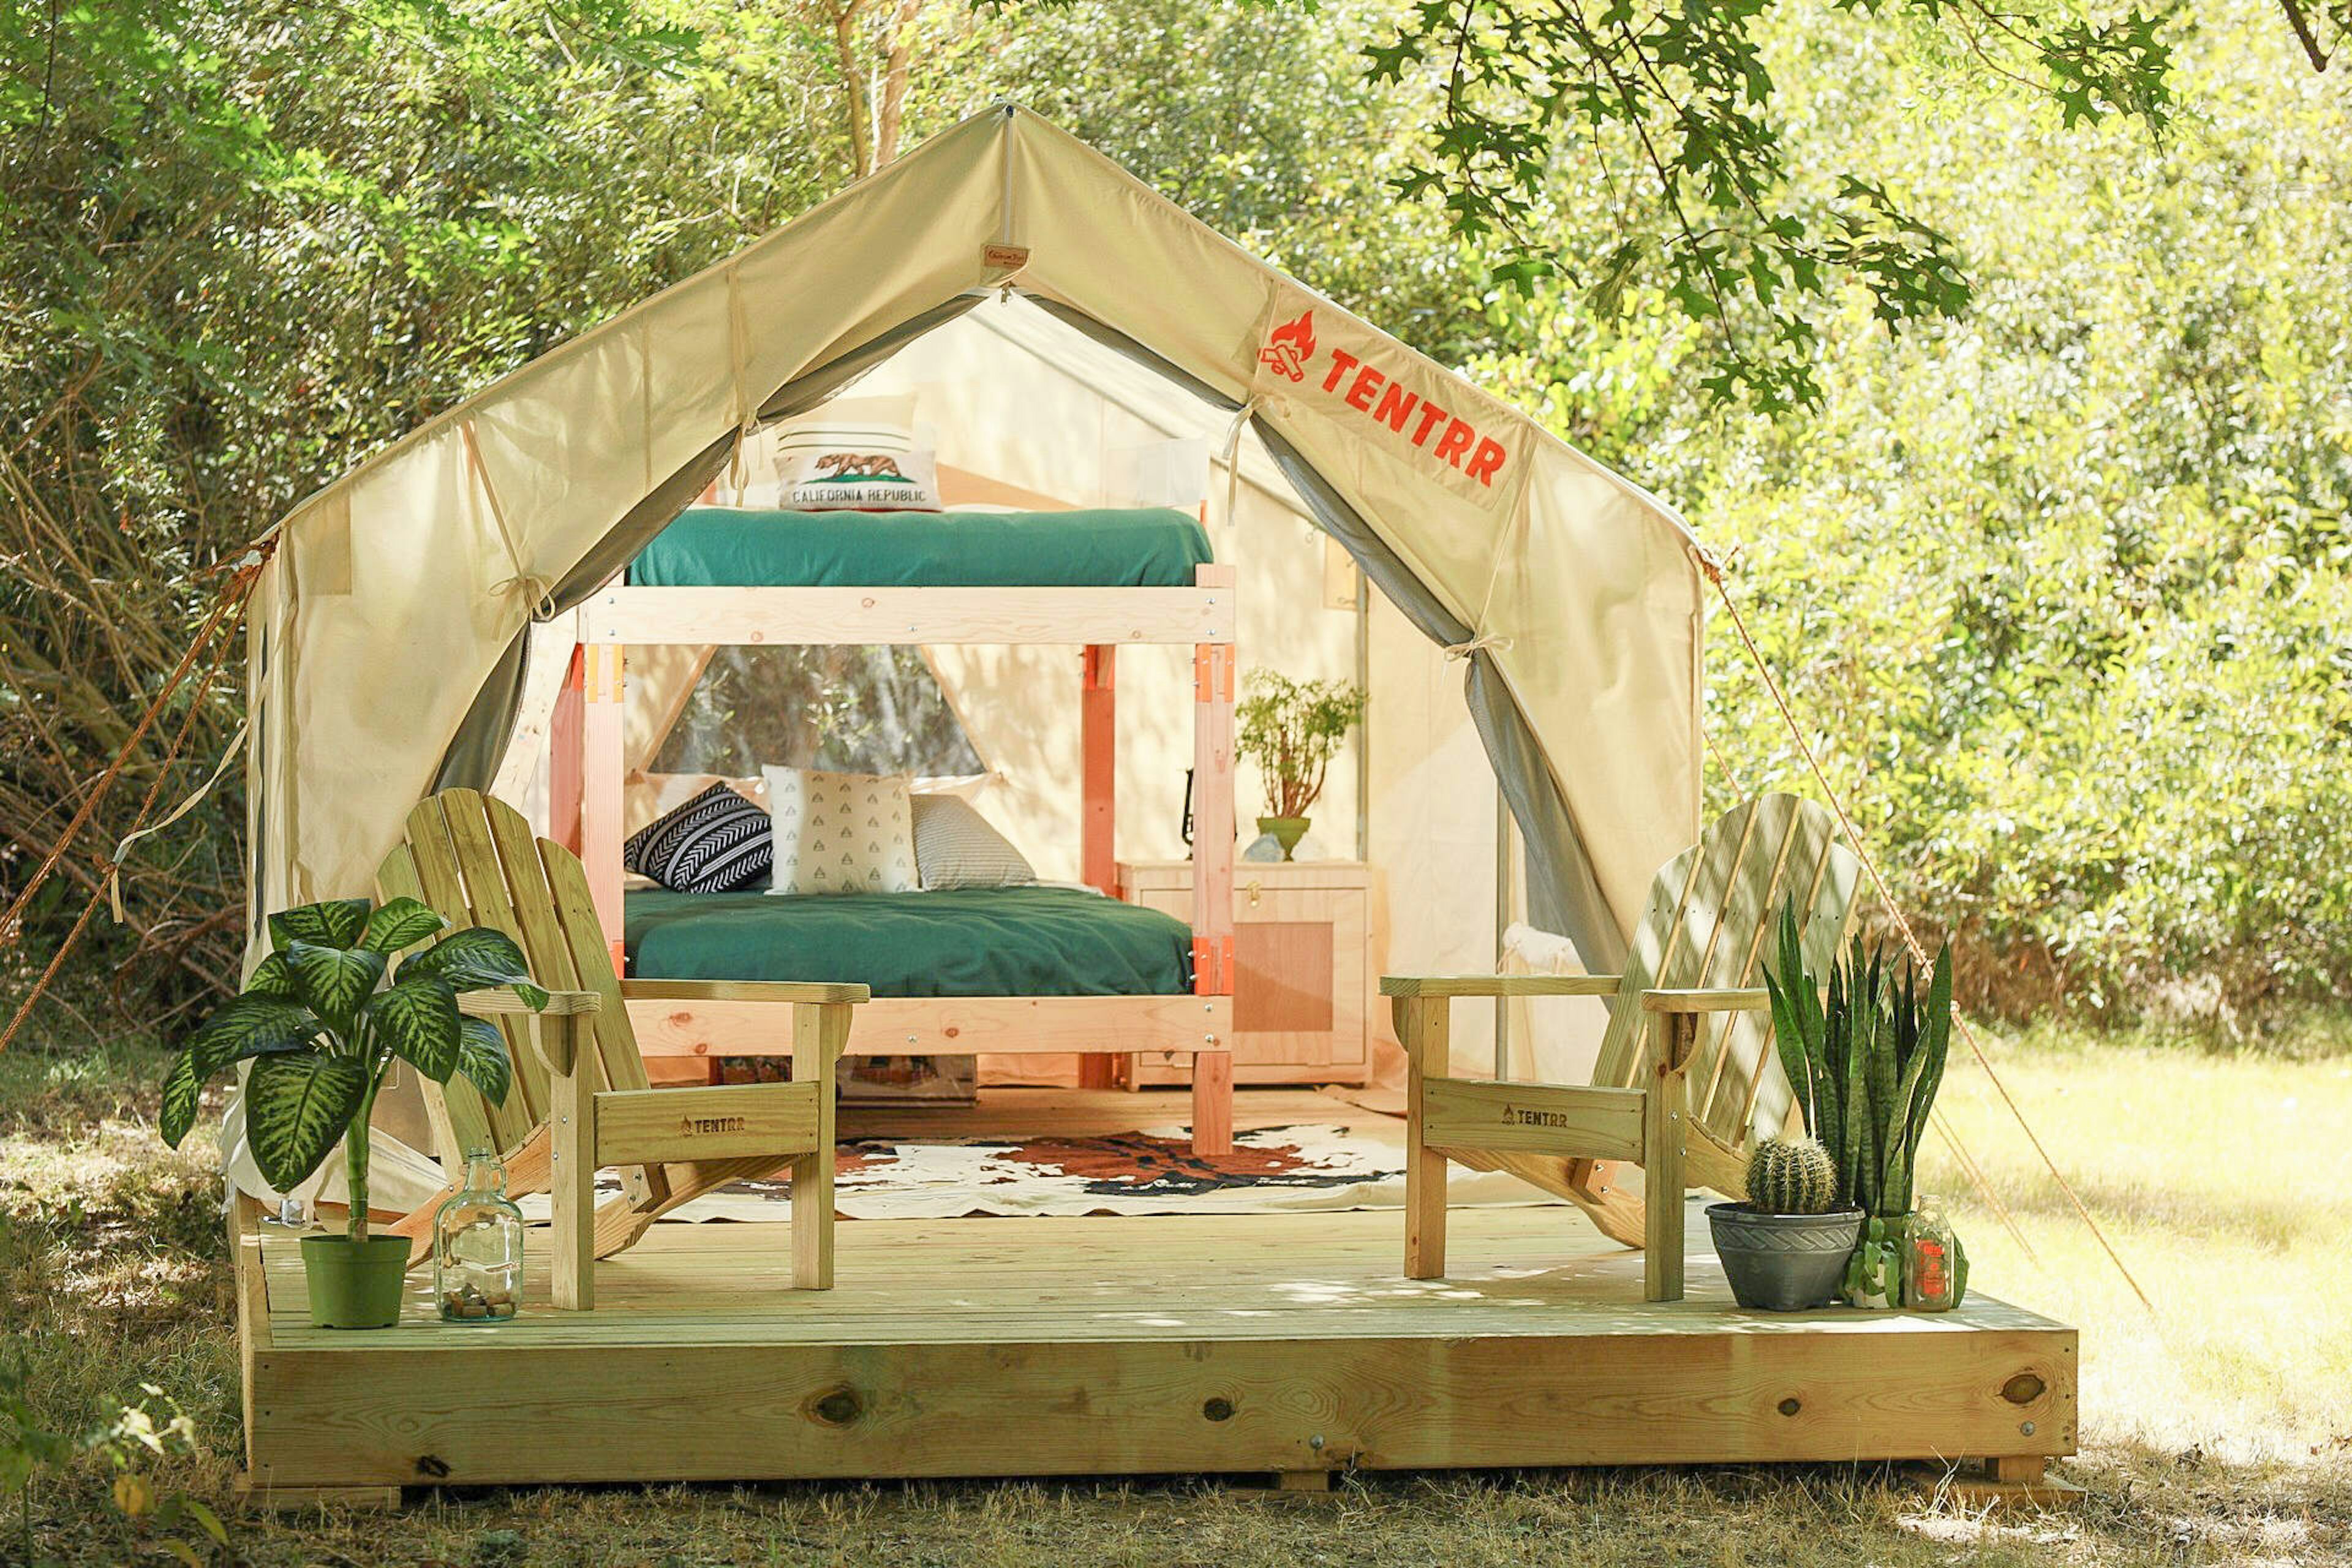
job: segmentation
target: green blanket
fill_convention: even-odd
[[[862,982],[885,997],[1167,994],[1191,991],[1191,931],[1184,923],[1159,911],[1071,888],[1032,886],[888,894],[780,896],[759,892],[695,894],[647,889],[625,894],[625,940],[633,975],[640,978]]]
[[[1058,512],[950,513],[822,511],[698,508],[687,510],[647,545],[629,569],[630,583],[646,586],[738,585],[877,586],[1188,586],[1194,582],[1194,568],[1213,559],[1205,531],[1195,519],[1171,509],[1104,509]]]

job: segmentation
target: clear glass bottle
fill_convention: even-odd
[[[1957,1306],[1965,1285],[1965,1256],[1959,1249],[1957,1236],[1946,1218],[1941,1204],[1934,1197],[1923,1197],[1911,1218],[1907,1238],[1903,1305],[1916,1310],[1933,1311],[1948,1310]]]
[[[505,1195],[506,1174],[502,1164],[488,1148],[469,1151],[464,1188],[441,1205],[435,1218],[435,1283],[443,1320],[452,1321],[502,1321],[515,1317],[521,1295],[525,1225],[520,1208]]]

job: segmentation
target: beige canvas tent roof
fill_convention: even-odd
[[[1694,833],[1699,795],[1700,594],[1687,531],[1661,504],[1502,404],[1235,247],[1064,132],[1009,105],[971,118],[767,237],[508,375],[306,501],[288,518],[252,618],[255,900],[268,908],[363,888],[413,801],[439,784],[488,783],[508,743],[521,683],[523,631],[595,587],[725,466],[740,433],[807,406],[1003,286],[1215,404],[1238,409],[1316,518],[1423,632],[1465,654],[1471,709],[1529,846],[1531,914],[1604,964],[1640,909],[1650,871]]]
[[[1592,968],[1614,966],[1655,868],[1696,834],[1700,794],[1701,595],[1691,536],[1670,510],[1503,404],[1240,248],[1062,131],[1003,105],[968,120],[764,238],[511,373],[308,500],[288,517],[250,616],[252,896],[256,911],[364,889],[415,800],[446,784],[490,785],[531,718],[528,672],[568,652],[567,609],[604,583],[729,464],[742,440],[861,380],[946,385],[955,363],[1013,349],[1036,388],[1045,371],[1131,423],[1218,431],[1212,449],[1238,446],[1237,518],[1309,520],[1347,551],[1384,601],[1374,666],[1374,732],[1412,742],[1412,724],[1381,726],[1382,704],[1410,710],[1460,660],[1462,707],[1526,841],[1528,917],[1572,939]],[[1062,461],[1030,420],[1021,440],[979,417],[985,397],[933,398],[928,416],[974,466],[1018,483]],[[1395,788],[1400,809],[1379,821],[1374,860],[1409,860],[1414,841],[1444,839],[1454,814],[1492,823],[1490,787]],[[1010,666],[961,653],[940,665],[964,713],[1033,704]],[[1244,546],[1245,601],[1261,560],[1260,613],[1306,587],[1298,552]],[[1446,877],[1493,886],[1451,855],[1431,858],[1393,901],[1427,908]],[[1425,759],[1393,755],[1372,775],[1402,784]],[[1027,480],[1071,500],[1106,500],[1097,461],[1092,494]],[[1210,507],[1232,538],[1222,468]],[[1312,673],[1314,642],[1284,630]]]

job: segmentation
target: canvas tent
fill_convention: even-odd
[[[1210,516],[1244,568],[1244,658],[1305,673],[1349,674],[1353,622],[1322,611],[1328,537],[1370,580],[1374,710],[1365,801],[1343,784],[1333,808],[1365,807],[1395,910],[1390,964],[1463,961],[1430,947],[1483,929],[1492,882],[1475,858],[1415,852],[1454,833],[1487,844],[1496,783],[1525,839],[1528,917],[1570,938],[1593,969],[1614,965],[1657,866],[1695,836],[1700,798],[1701,588],[1689,533],[1666,508],[1505,405],[1233,245],[1066,133],[1013,107],[972,117],[773,234],[514,372],[310,499],[287,519],[250,617],[253,896],[257,910],[364,889],[414,801],[437,786],[494,784],[509,758],[527,758],[550,668],[570,650],[563,612],[604,583],[766,426],[852,384],[919,388],[945,460],[1069,501],[1119,500],[1117,453],[1190,436],[1221,457],[1232,437],[1238,482],[1211,479]],[[941,650],[938,668],[983,754],[1012,775],[1013,809],[1045,823],[1055,742],[993,716],[1070,711],[1045,668],[988,649]],[[1126,761],[1140,799],[1172,787],[1146,737]],[[648,659],[635,701],[651,703],[661,677]]]

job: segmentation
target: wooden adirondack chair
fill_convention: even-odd
[[[1581,1206],[1611,1238],[1646,1248],[1645,1286],[1651,1300],[1681,1297],[1685,1184],[1744,1195],[1746,1157],[1757,1135],[1779,1129],[1791,1100],[1774,1053],[1761,973],[1784,903],[1796,900],[1806,961],[1826,967],[1843,942],[1854,914],[1860,860],[1834,839],[1834,819],[1819,805],[1775,793],[1734,806],[1659,872],[1621,975],[1390,976],[1382,980],[1408,1058],[1407,1277],[1439,1278],[1444,1272],[1445,1163],[1514,1174]],[[1448,1053],[1448,1006],[1454,996],[1597,995],[1611,998],[1611,1019],[1590,1088],[1453,1078]],[[1612,1162],[1641,1165],[1648,1193],[1668,1200],[1645,1203],[1614,1183]]]
[[[492,1107],[464,1079],[425,1087],[427,1107],[445,1163],[477,1146],[501,1152],[512,1194],[551,1191],[555,1204],[556,1305],[592,1307],[592,1262],[635,1243],[660,1215],[730,1182],[767,1175],[790,1163],[794,1287],[831,1288],[835,1065],[866,985],[820,983],[640,982],[618,980],[579,858],[555,841],[536,837],[514,808],[472,790],[453,789],[425,799],[408,816],[404,841],[378,869],[379,894],[418,898],[459,925],[492,925],[516,939],[535,978],[559,996],[547,1019],[536,1021],[506,994],[491,993],[478,1008],[503,1030],[515,1071],[506,1104]],[[631,996],[683,1000],[755,999],[793,1003],[793,1082],[703,1089],[651,1089],[623,1000]],[[411,1266],[430,1251],[433,1215],[454,1184],[391,1227],[412,1239]],[[619,1166],[625,1193],[596,1207],[593,1178],[599,1166]]]

